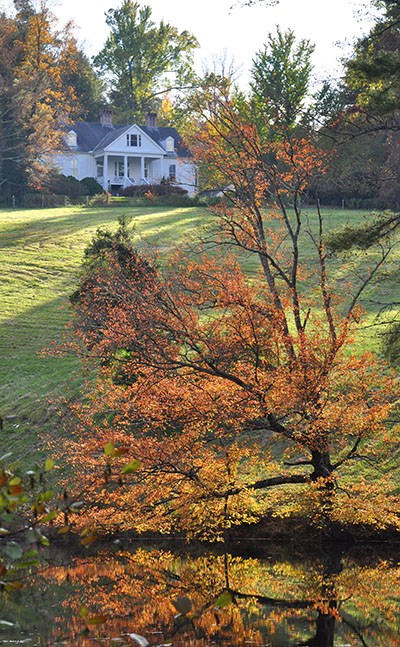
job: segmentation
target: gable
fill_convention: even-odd
[[[120,128],[112,140],[104,142],[102,148],[109,153],[119,153],[132,154],[136,153],[141,154],[154,154],[158,155],[166,153],[158,143],[157,143],[137,125],[134,125],[127,127],[121,132]]]

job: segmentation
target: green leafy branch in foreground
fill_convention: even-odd
[[[43,465],[35,464],[32,469],[26,471],[22,469],[19,461],[11,461],[12,454],[8,453],[0,457],[0,591],[17,591],[23,586],[22,579],[39,567],[41,559],[40,549],[50,545],[49,530],[54,521],[63,517],[63,524],[57,525],[56,535],[63,535],[70,531],[69,514],[79,512],[80,502],[71,502],[65,492],[62,496],[49,485],[49,474],[56,467],[52,458],[47,458]],[[88,533],[86,529],[82,534],[81,543],[86,546]]]
[[[50,482],[50,473],[56,468],[53,458],[47,458],[42,465],[37,463],[25,472],[18,461],[11,462],[11,452],[0,457],[0,591],[18,591],[23,585],[21,580],[41,565],[40,548],[49,547],[52,535],[57,537],[67,534],[71,529],[70,518],[71,514],[79,514],[83,505],[81,501],[71,500],[66,492],[55,491]],[[86,526],[80,532],[79,543],[86,548],[96,541],[99,536]],[[108,460],[125,454],[124,448],[117,449],[111,442],[106,445],[104,452]],[[122,465],[121,476],[131,474],[141,466],[139,460]],[[108,469],[111,475],[111,466],[108,461]]]

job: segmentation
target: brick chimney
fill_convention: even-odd
[[[157,114],[153,112],[151,113],[147,113],[145,117],[145,126],[150,127],[157,128]]]
[[[114,127],[112,121],[112,111],[109,109],[103,109],[100,114],[100,120],[101,126],[107,128],[114,129]]]

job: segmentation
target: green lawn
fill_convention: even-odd
[[[118,216],[124,213],[132,216],[140,243],[163,249],[190,237],[202,227],[202,222],[207,215],[204,209],[136,208],[93,208],[72,207],[44,210],[0,210],[0,292],[1,296],[0,323],[0,414],[4,422],[2,446],[21,455],[33,448],[35,438],[40,439],[41,432],[58,423],[52,402],[59,395],[76,394],[81,383],[80,364],[75,358],[45,356],[42,351],[60,339],[69,316],[68,296],[73,291],[85,247],[99,227],[116,228]]]
[[[36,210],[0,210],[0,283],[1,287],[0,336],[0,414],[4,421],[2,446],[21,456],[32,450],[36,444],[40,447],[40,433],[58,425],[52,402],[59,395],[77,396],[81,382],[80,364],[74,358],[45,356],[41,351],[60,339],[69,316],[68,296],[73,291],[85,247],[98,227],[116,227],[118,216],[124,214],[132,216],[138,244],[157,248],[162,252],[181,242],[195,241],[202,228],[210,223],[210,216],[204,208],[176,209],[165,207],[126,207],[98,208],[76,207]],[[342,211],[327,211],[325,217],[328,228],[337,227],[361,218],[360,212]],[[378,307],[375,302],[380,289],[376,287],[367,293],[371,320]],[[385,285],[386,297],[391,298],[398,296],[397,282],[389,280]],[[352,267],[357,270],[369,264],[370,256],[352,257]],[[339,282],[348,279],[344,264],[336,263],[335,270]],[[306,239],[304,243],[305,255],[311,252],[311,243]],[[362,342],[372,344],[371,328]],[[251,262],[247,267],[251,273],[256,266]],[[395,257],[396,265],[400,259]]]

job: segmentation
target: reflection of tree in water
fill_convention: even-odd
[[[112,553],[101,553],[91,558],[75,559],[69,569],[52,569],[35,588],[36,592],[48,590],[52,583],[68,587],[68,596],[63,603],[66,618],[71,612],[69,630],[76,635],[84,627],[79,611],[86,606],[90,615],[103,614],[107,622],[90,628],[90,637],[126,636],[127,644],[136,644],[127,637],[129,633],[141,634],[154,646],[170,642],[175,646],[242,645],[249,640],[252,645],[334,647],[334,636],[354,646],[387,647],[398,644],[399,627],[397,615],[400,569],[381,559],[369,566],[331,551],[311,559],[299,556],[283,557],[246,558],[226,553],[175,553],[168,550],[138,548],[134,551],[119,549]],[[54,631],[54,638],[66,634],[65,618]],[[271,545],[264,546],[263,550],[272,551]],[[82,637],[80,645],[86,644]]]

